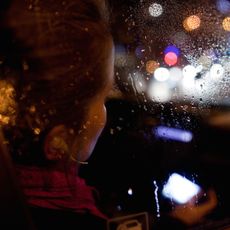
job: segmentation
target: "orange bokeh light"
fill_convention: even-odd
[[[223,21],[222,25],[223,25],[224,30],[229,31],[230,31],[230,17],[226,17]]]
[[[194,15],[187,17],[183,22],[183,27],[186,29],[184,30],[191,31],[197,29],[200,27],[201,21],[199,17],[195,15]]]
[[[151,74],[153,74],[156,69],[160,66],[158,62],[152,60],[148,60],[150,61],[147,61],[146,66],[146,71]]]

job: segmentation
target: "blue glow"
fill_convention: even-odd
[[[170,52],[172,52],[176,54],[178,58],[179,54],[180,56],[180,51],[177,47],[173,45],[170,45],[166,47],[164,51],[164,53],[165,55]]]
[[[230,46],[226,51],[226,55],[229,56],[230,56]]]
[[[230,13],[230,1],[228,0],[217,0],[216,4],[217,6],[217,8],[221,13],[226,14]]]
[[[127,53],[125,45],[121,44],[116,44],[115,47],[115,52],[119,54],[126,54]]]
[[[138,59],[139,57],[140,59],[144,57],[145,51],[145,47],[141,45],[137,46],[135,50],[135,53]]]
[[[159,126],[155,128],[154,129],[155,135],[160,138],[171,140],[172,140],[183,142],[187,142],[185,143],[191,142],[193,138],[193,134],[189,131],[173,128],[168,127],[164,126]]]

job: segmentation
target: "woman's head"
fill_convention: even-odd
[[[41,138],[45,139],[45,143],[50,142],[53,136],[60,136],[66,140],[72,155],[75,151],[81,152],[79,148],[85,149],[82,153],[83,161],[87,158],[86,149],[90,150],[89,146],[98,135],[95,129],[94,134],[86,134],[94,129],[93,124],[104,124],[104,119],[100,118],[104,100],[111,81],[113,60],[112,47],[112,40],[108,30],[105,12],[99,3],[91,0],[80,1],[76,0],[57,1],[51,0],[29,1],[13,0],[5,14],[1,30],[4,41],[0,47],[1,69],[0,76],[3,82],[12,86],[10,99],[14,98],[15,102],[11,112],[14,116],[8,122],[12,125],[9,130],[11,141],[17,143],[17,154],[27,154],[31,149],[31,145],[41,144]],[[31,138],[22,136],[31,133]]]

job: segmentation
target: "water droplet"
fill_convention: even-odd
[[[33,130],[35,135],[39,135],[41,131],[39,128],[36,128]]]
[[[156,181],[154,179],[153,184],[154,182],[155,192],[154,190],[156,204],[157,212],[157,216],[159,219],[160,215],[160,208],[158,196],[158,189],[159,189]]]

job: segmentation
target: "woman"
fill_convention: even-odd
[[[73,0],[62,1],[44,0],[30,0],[26,1],[15,0],[1,2],[2,15],[0,55],[1,59],[0,73],[0,98],[1,102],[0,111],[0,122],[4,129],[9,149],[14,161],[19,181],[28,203],[36,229],[58,228],[59,229],[77,226],[83,229],[103,229],[105,217],[96,206],[93,196],[93,190],[86,185],[84,181],[77,176],[79,165],[88,159],[106,122],[106,111],[104,105],[105,99],[111,87],[113,74],[113,43],[108,27],[105,5],[103,2],[88,0],[81,1]]]
[[[51,0],[6,0],[0,2],[0,35],[1,39],[0,48],[0,123],[4,130],[8,148],[12,156],[20,185],[25,195],[31,216],[36,229],[67,229],[71,227],[79,229],[95,229],[102,230],[105,226],[105,217],[96,206],[93,196],[93,191],[78,175],[79,165],[85,162],[89,157],[106,122],[106,114],[104,103],[106,96],[111,88],[113,72],[113,43],[108,27],[105,5],[102,1],[90,0],[67,0],[63,1]],[[183,212],[178,211],[173,217],[180,219]]]

